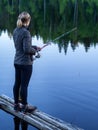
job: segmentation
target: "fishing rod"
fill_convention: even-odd
[[[41,50],[47,46],[51,44],[51,42],[53,42],[61,38],[66,35],[67,35],[72,32],[78,29],[77,28],[77,27],[74,28],[70,30],[71,31],[66,32],[61,35],[57,37],[53,40],[49,42],[47,42],[43,47],[42,45]]]
[[[66,35],[67,35],[72,32],[78,29],[77,28],[76,26],[75,28],[74,28],[69,31],[64,33],[53,40],[51,41],[53,42],[61,38]]]
[[[39,49],[41,50],[47,46],[52,44],[50,43],[53,42],[63,37],[76,30],[77,30],[77,27],[74,28],[70,30],[71,31],[66,32],[61,35],[57,37],[53,40],[48,42]],[[38,52],[37,50],[37,55],[34,57],[39,58],[40,58],[39,50]]]

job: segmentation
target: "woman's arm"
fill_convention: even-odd
[[[25,31],[23,39],[23,49],[25,54],[35,55],[35,54],[37,51],[37,47],[32,47],[31,42],[32,42],[30,33],[28,32],[30,31]]]

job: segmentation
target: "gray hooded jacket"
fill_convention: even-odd
[[[35,55],[36,51],[37,46],[36,48],[35,46],[35,50],[32,46],[32,42],[30,33],[27,29],[27,28],[23,26],[24,27],[18,28],[16,28],[13,33],[13,37],[15,48],[16,51],[14,60],[14,64],[23,65],[32,65],[33,62],[32,55]]]

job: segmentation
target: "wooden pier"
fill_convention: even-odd
[[[65,122],[61,120],[51,116],[43,112],[42,112],[39,110],[38,109],[36,110],[32,113],[25,113],[25,114],[22,112],[15,112],[13,108],[14,106],[14,100],[5,95],[1,95],[0,98],[0,108],[8,113],[17,117],[25,121],[31,125],[39,129],[40,130],[84,130],[75,126],[73,126],[69,123]]]

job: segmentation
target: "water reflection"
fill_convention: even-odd
[[[97,61],[98,51],[98,12],[98,4],[97,0],[91,0],[93,1],[85,0],[44,0],[44,2],[40,0],[35,1],[29,0],[30,1],[22,0],[2,0],[0,3],[0,36],[3,32],[7,32],[11,39],[13,30],[16,25],[16,20],[19,12],[23,11],[24,9],[30,13],[32,17],[32,21],[31,24],[30,29],[32,36],[36,36],[37,38],[43,40],[39,44],[47,41],[48,40],[52,40],[64,33],[70,30],[76,26],[79,28],[75,31],[53,43],[53,46],[41,52],[44,56],[37,62],[35,62],[34,70],[35,68],[33,79],[31,83],[30,94],[30,100],[32,104],[37,103],[43,110],[48,112],[55,116],[64,119],[65,121],[72,122],[74,116],[78,116],[72,123],[88,130],[98,130],[98,101],[98,65]],[[1,44],[0,42],[0,59],[2,59],[0,73],[4,73],[0,78],[0,86],[4,88],[0,90],[1,93],[6,93],[6,95],[11,95],[12,88],[11,87],[13,84],[13,68],[11,65],[13,62],[13,56],[14,52],[13,45],[12,41],[8,38],[6,34],[2,34],[4,35],[0,37]],[[14,118],[15,129],[23,128],[24,123],[18,119]],[[9,123],[7,122],[10,120],[6,120],[6,130]],[[4,116],[4,119],[9,119],[3,114],[0,118]],[[25,129],[29,129],[27,123]],[[61,52],[65,51],[66,56]],[[0,124],[0,129],[2,129],[2,124]],[[61,54],[58,54],[58,48]],[[84,53],[84,50],[89,53]],[[79,3],[74,3],[74,1],[77,2]],[[96,49],[92,47],[93,45]],[[45,4],[43,7],[43,3]],[[35,40],[33,43],[35,44]]]
[[[13,118],[14,122],[14,130],[24,130],[28,130],[28,123],[22,120],[17,117],[15,117]],[[20,128],[21,126],[21,129]]]
[[[39,1],[40,0],[36,1],[29,0],[28,2],[23,0],[13,1],[15,0],[6,0],[1,2],[0,3],[0,17],[1,15],[0,24],[0,33],[3,31],[7,30],[9,35],[10,36],[11,36],[14,28],[15,28],[16,24],[16,20],[19,13],[20,12],[24,10],[28,11],[31,14],[32,20],[30,28],[32,36],[37,36],[37,38],[42,37],[44,42],[46,42],[48,40],[52,40],[59,36],[60,35],[70,30],[75,27],[79,28],[77,30],[77,31],[71,33],[65,37],[62,38],[55,42],[60,47],[59,49],[61,52],[61,48],[64,48],[66,54],[69,41],[70,39],[71,43],[72,50],[75,50],[77,45],[81,42],[82,45],[83,43],[86,53],[92,45],[95,46],[98,42],[98,30],[97,32],[98,24],[98,13],[97,15],[98,6],[97,1],[91,2],[93,1],[84,0],[86,1],[74,0],[67,1],[63,0],[48,0],[50,1],[45,0]]]
[[[29,90],[30,97],[29,95],[29,100],[31,104],[37,104],[38,108],[54,116],[64,120],[68,122],[72,122],[76,125],[87,130],[98,130],[98,108],[98,74],[98,65],[97,61],[98,51],[98,47],[97,45],[96,49],[92,47],[88,53],[85,53],[82,45],[79,45],[78,50],[77,48],[75,52],[72,51],[71,46],[68,46],[68,50],[69,50],[66,56],[65,57],[64,53],[59,54],[58,51],[57,47],[53,44],[48,48],[48,52],[47,49],[46,49],[41,52],[44,55],[40,59],[35,61],[33,77],[32,77],[30,91]],[[0,89],[0,93],[3,94],[3,93],[11,97],[13,82],[13,58],[14,50],[12,46],[13,44],[12,42],[6,34],[4,34],[0,39],[1,42],[0,47],[0,59],[2,59],[2,61],[0,65],[1,70],[0,68],[1,75],[3,72],[3,74],[0,78],[0,85],[3,89]],[[7,129],[12,130],[12,126],[8,128],[9,124],[12,124],[7,116],[9,115],[5,115],[1,113],[0,114],[4,116],[0,116],[0,121],[1,119],[3,121],[2,117],[6,121],[4,126],[1,122],[0,127],[1,130],[6,130]],[[19,121],[16,126],[19,128],[19,125],[21,128],[21,122]],[[65,43],[65,48],[70,44],[70,42],[66,45]],[[32,130],[33,129],[29,126],[28,130]],[[4,53],[4,50],[6,50],[6,53]],[[61,47],[60,45],[61,49],[62,51],[62,45]],[[33,38],[34,42],[35,43],[35,38],[34,40]],[[36,44],[38,44],[38,40],[37,42]],[[39,43],[40,45],[40,40]]]

